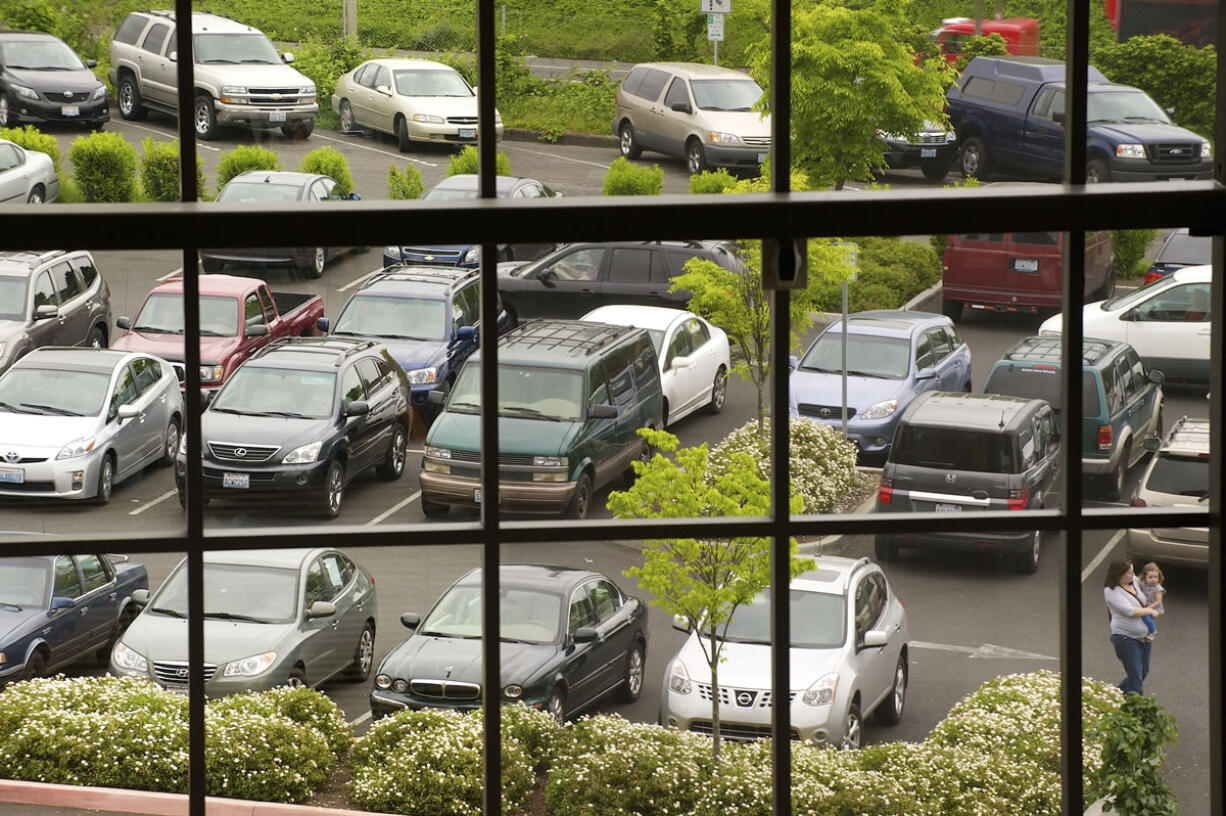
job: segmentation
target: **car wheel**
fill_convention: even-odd
[[[642,643],[636,643],[627,658],[626,674],[618,692],[618,700],[624,703],[634,703],[639,697],[642,690],[645,667],[645,653]]]
[[[711,400],[705,408],[707,414],[719,414],[722,410],[726,401],[727,381],[728,374],[725,367],[721,366],[714,377]]]
[[[108,453],[103,457],[100,467],[96,492],[94,498],[94,504],[105,505],[110,501],[114,486],[115,466],[114,457]]]
[[[307,277],[313,279],[317,279],[321,277],[326,266],[327,256],[325,247],[314,247],[308,251],[306,255],[301,262],[300,267]]]
[[[290,688],[303,688],[307,687],[305,671],[300,666],[295,666],[291,671],[284,685]]]
[[[905,656],[900,655],[896,668],[891,692],[887,697],[878,707],[875,713],[876,721],[884,725],[894,725],[900,722],[904,708],[907,684],[907,665]]]
[[[622,156],[630,160],[637,160],[641,155],[641,148],[635,137],[633,127],[630,122],[626,121],[620,125],[619,131],[620,149]]]
[[[566,719],[565,702],[565,696],[563,692],[560,688],[555,688],[547,701],[546,712],[560,725],[565,724]]]
[[[0,94],[0,127],[9,127],[9,112],[7,98],[2,94]]]
[[[89,334],[86,345],[90,348],[99,349],[107,348],[107,339],[104,331],[100,326],[96,326]]]
[[[378,467],[376,472],[379,477],[387,481],[396,481],[403,475],[406,461],[407,437],[404,426],[397,423],[394,427],[393,434],[385,460]]]
[[[703,172],[708,168],[702,143],[696,139],[691,139],[686,146],[686,155],[688,171],[692,176]]]
[[[340,461],[333,460],[328,467],[325,479],[325,483],[321,513],[325,519],[334,519],[339,515],[343,501],[345,486],[345,467]]]
[[[897,560],[899,551],[899,547],[897,543],[881,536],[876,536],[874,544],[874,548],[876,559],[880,562]]]
[[[1131,452],[1130,445],[1126,445],[1122,452],[1119,464],[1108,478],[1103,487],[1103,500],[1113,502],[1119,501],[1123,495]]]
[[[137,121],[145,119],[148,111],[143,107],[140,94],[134,76],[126,72],[121,78],[117,93],[117,104],[121,117],[126,120]]]
[[[645,465],[650,462],[654,456],[656,451],[654,447],[644,439],[642,439],[642,444],[635,460]],[[623,475],[623,479],[624,483],[627,488],[632,487],[638,477],[632,463],[626,470]]]
[[[429,501],[423,496],[420,501],[423,514],[428,518],[438,518],[447,515],[450,509],[450,505]]]
[[[213,100],[207,94],[196,95],[193,111],[194,128],[197,136],[202,140],[209,141],[215,138],[217,130],[216,117]]]
[[[108,664],[114,646],[127,629],[138,614],[138,610],[133,603],[129,603],[124,609],[116,623],[106,646],[99,649],[95,654],[96,662],[104,666]]]
[[[1011,555],[1011,564],[1013,571],[1022,574],[1034,574],[1037,570],[1039,561],[1041,542],[1041,531],[1034,530],[1029,545],[1025,551]]]
[[[313,131],[314,125],[314,120],[282,125],[281,130],[285,138],[292,140],[309,138]]]
[[[580,477],[577,483],[571,500],[564,513],[565,517],[571,519],[583,519],[587,516],[593,493],[593,482],[590,473],[585,471]]]
[[[397,117],[395,125],[396,133],[399,151],[403,153],[412,151],[412,144],[408,132],[406,120],[402,117]]]
[[[157,463],[159,467],[169,467],[174,465],[177,456],[180,440],[180,427],[178,419],[172,418],[168,424],[165,435],[162,455]]]
[[[34,204],[41,204],[45,202],[45,193],[41,184],[35,186],[30,192],[27,199],[27,203]]]
[[[341,132],[346,133],[353,132],[358,129],[356,124],[351,105],[348,100],[342,100],[339,107],[339,120]]]
[[[348,678],[355,681],[362,681],[367,680],[373,667],[374,651],[374,628],[368,623],[363,629],[355,649],[354,659],[347,673]]]
[[[862,729],[863,725],[859,703],[854,701],[850,705],[843,729],[843,733],[838,748],[846,750],[855,750],[861,748],[862,738]]]
[[[934,183],[938,183],[944,180],[948,173],[949,169],[949,164],[945,163],[923,163],[921,169],[925,180]]]
[[[28,680],[42,677],[45,671],[46,666],[46,662],[45,658],[41,652],[37,651],[31,654],[21,675],[21,679]]]
[[[964,304],[960,301],[949,299],[943,297],[942,302],[942,313],[953,321],[958,322],[962,316]]]
[[[1111,172],[1106,160],[1099,158],[1094,158],[1087,161],[1086,172],[1086,183],[1105,183],[1111,181]]]
[[[1164,420],[1163,407],[1160,403],[1155,422],[1154,434],[1160,443],[1164,438]]]
[[[964,143],[959,157],[961,174],[966,178],[976,178],[985,182],[988,178],[989,166],[985,143],[978,137],[971,137]]]

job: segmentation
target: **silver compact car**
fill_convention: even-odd
[[[315,687],[342,673],[357,682],[367,679],[373,666],[376,607],[375,585],[369,573],[345,554],[329,547],[273,550],[217,551],[204,553],[204,675],[206,696],[213,697],[249,690],[262,690],[283,685]],[[115,676],[142,676],[171,691],[186,693],[188,685],[187,620],[188,613],[186,561],[181,561],[152,598],[147,591],[133,593],[133,600],[144,606],[111,651],[110,670]]]
[[[59,195],[59,180],[50,157],[46,154],[38,151],[30,151],[8,140],[0,139],[0,203],[23,202],[37,204],[54,201]]]
[[[35,498],[93,499],[101,505],[109,501],[114,485],[152,464],[167,466],[175,462],[183,418],[183,403],[178,380],[170,363],[147,354],[104,349],[45,347],[28,352],[0,378],[0,496]]]
[[[793,739],[842,748],[861,747],[863,718],[873,713],[881,724],[894,725],[902,718],[908,678],[908,633],[906,613],[881,569],[867,558],[855,559],[821,555],[817,567],[791,582],[789,604],[792,633],[790,711]],[[721,739],[745,740],[771,736],[771,694],[770,593],[769,589],[735,611],[724,635],[718,694]],[[698,634],[691,631],[688,640],[668,665],[664,676],[659,719],[664,726],[711,734],[713,689],[707,660]]]

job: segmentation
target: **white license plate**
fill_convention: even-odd
[[[61,106],[61,114],[66,117],[74,117],[79,116],[79,106],[73,105]]]
[[[1019,259],[1013,260],[1013,267],[1014,271],[1025,272],[1037,272],[1039,267],[1039,261],[1036,259]]]
[[[481,493],[480,489],[474,489],[474,500],[477,504],[481,502]]]
[[[223,473],[222,488],[230,488],[249,489],[249,474],[243,474]]]
[[[922,158],[935,158],[937,154],[936,148],[921,148],[920,154]]]
[[[935,512],[962,512],[962,506],[957,504],[936,503],[934,509]]]
[[[0,483],[20,484],[24,483],[24,472],[22,469],[8,468],[0,468]]]
[[[759,152],[757,155],[757,162],[760,164],[767,160],[768,153],[764,152]]]
[[[476,128],[460,128],[458,132],[458,137],[462,139],[476,139]]]
[[[269,121],[273,123],[282,123],[286,121],[286,116],[284,112],[271,112],[269,115]]]

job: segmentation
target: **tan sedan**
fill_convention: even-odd
[[[374,59],[366,62],[338,78],[331,105],[339,116],[341,131],[373,130],[397,136],[400,152],[410,151],[413,142],[456,144],[476,143],[478,115],[476,90],[454,69],[442,63],[415,59]],[[500,115],[495,111],[496,138],[502,139],[503,127]]]

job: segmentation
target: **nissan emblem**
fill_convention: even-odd
[[[737,704],[745,708],[751,706],[754,700],[754,694],[748,691],[742,691],[737,693]]]

